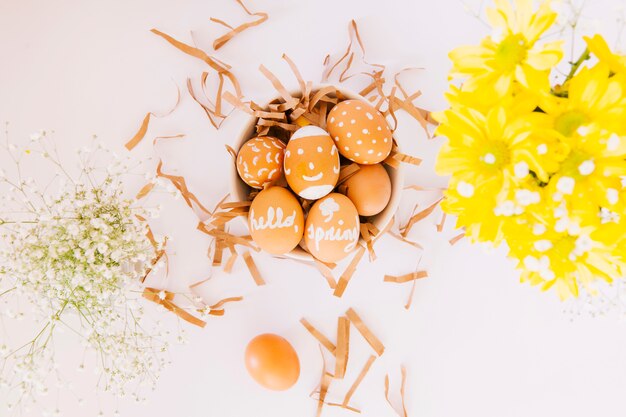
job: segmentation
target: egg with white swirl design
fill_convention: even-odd
[[[283,163],[285,144],[278,139],[268,136],[263,136],[250,139],[244,144],[239,151],[236,160],[236,164],[239,175],[244,182],[253,188],[262,189],[267,185],[273,183],[281,177],[283,168]]]
[[[284,161],[284,171],[287,182],[293,191],[303,198],[311,200],[319,199],[332,191],[337,183],[340,170],[340,159],[338,151],[329,134],[321,128],[314,126],[306,126],[297,130],[292,136],[286,147]]]

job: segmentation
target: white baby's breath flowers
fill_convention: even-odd
[[[0,333],[0,397],[4,398],[4,386],[10,406],[35,401],[56,385],[48,383],[59,374],[54,351],[55,336],[60,330],[69,329],[63,335],[74,334],[88,351],[92,351],[98,363],[99,388],[118,396],[132,395],[138,399],[141,387],[154,385],[165,362],[163,355],[168,346],[158,325],[146,316],[140,299],[143,288],[142,279],[148,271],[160,245],[147,237],[147,225],[142,219],[151,217],[132,200],[124,197],[121,179],[128,171],[128,164],[115,159],[101,147],[80,153],[81,168],[77,176],[68,175],[69,168],[61,163],[45,132],[32,135],[29,149],[23,150],[7,142],[1,150],[15,164],[14,179],[8,173],[0,178],[1,193],[9,193],[0,202],[0,303],[8,305],[27,301],[39,318],[40,329],[29,342],[16,346],[6,346]],[[60,181],[45,182],[45,189],[38,189],[35,180],[23,179],[24,154],[31,158],[43,157],[42,162],[51,162]],[[126,166],[125,170],[98,169],[93,162],[98,151],[111,159],[105,166]],[[0,314],[10,319],[9,310],[0,305]],[[57,386],[66,386],[57,377]],[[11,315],[19,318],[21,313]]]

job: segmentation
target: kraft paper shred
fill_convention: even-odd
[[[330,385],[332,381],[331,375],[327,372],[326,367],[326,361],[320,346],[320,351],[322,358],[323,365],[322,370],[322,375],[321,377],[319,395],[316,416],[319,417],[321,416],[322,410],[325,403],[325,399]]]
[[[261,286],[265,285],[266,283],[262,277],[249,251],[243,252],[243,258],[246,265],[256,284],[256,285]]]
[[[427,271],[416,271],[411,273],[398,276],[385,275],[384,282],[399,283],[404,283],[409,282],[428,277]]]
[[[408,235],[412,227],[417,223],[432,213],[439,204],[444,197],[440,198],[428,207],[414,215],[412,215],[407,224],[404,228],[401,234],[404,239]]]
[[[161,177],[169,180],[172,184],[181,194],[183,198],[187,204],[190,208],[194,209],[194,202],[200,210],[206,214],[212,215],[212,212],[205,207],[199,200],[188,188],[185,181],[184,177],[167,174],[163,173],[162,170],[163,162],[160,160],[156,170],[157,177]]]
[[[346,311],[346,316],[359,332],[376,353],[380,356],[384,353],[385,348],[383,344],[365,324],[356,312],[351,308]]]
[[[400,392],[401,397],[402,413],[398,412],[395,408],[391,402],[389,398],[389,374],[385,375],[385,398],[388,403],[397,415],[403,417],[408,417],[408,413],[406,408],[405,399],[405,391],[407,374],[406,369],[403,365],[401,368],[401,374],[402,376]]]
[[[350,321],[345,317],[338,317],[337,334],[337,345],[335,357],[336,357],[335,378],[340,379],[344,378],[349,358],[350,323]]]
[[[345,408],[349,407],[350,400],[365,377],[376,359],[377,356],[371,355],[368,359],[364,366],[352,385],[347,392],[341,405]],[[352,409],[354,411],[361,412],[355,409]]]
[[[237,35],[249,28],[258,26],[267,20],[270,16],[266,13],[262,12],[253,13],[248,10],[241,0],[235,0],[249,16],[256,16],[259,18],[251,22],[244,23],[236,27],[230,25],[219,19],[211,17],[211,21],[222,25],[231,30],[215,40],[212,47],[216,50],[219,49]]]
[[[185,310],[181,308],[172,301],[174,298],[174,294],[167,291],[162,291],[166,294],[164,298],[158,297],[162,290],[147,287],[144,290],[143,297],[164,307],[175,314],[182,319],[192,324],[202,328],[206,326],[206,322],[192,315]]]
[[[449,240],[450,245],[454,245],[463,238],[465,237],[465,232],[463,232],[461,233]]]
[[[353,258],[348,267],[341,276],[334,291],[333,295],[340,298],[343,294],[359,263],[365,251],[365,247],[361,246],[356,252]]]
[[[169,111],[164,114],[159,115],[153,112],[149,112],[145,115],[143,120],[139,129],[136,133],[125,145],[126,149],[130,151],[134,149],[144,138],[147,132],[151,118],[151,117],[155,117],[160,118],[166,117],[174,112],[178,106],[181,98],[180,90],[177,86],[177,97],[175,105]]]
[[[306,319],[302,318],[300,322],[313,337],[333,355],[335,355],[336,351],[336,346],[322,333],[318,330]]]

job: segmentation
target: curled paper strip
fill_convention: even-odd
[[[350,321],[345,317],[338,317],[337,338],[337,345],[335,357],[336,357],[335,378],[340,379],[344,378],[349,358],[349,350],[350,328]]]
[[[359,249],[356,251],[352,260],[347,268],[341,276],[334,291],[333,295],[337,297],[341,297],[342,296],[360,261],[363,256],[365,251],[365,247],[359,245]]]
[[[169,111],[164,114],[160,115],[152,112],[148,112],[145,116],[138,131],[136,133],[125,145],[128,151],[133,150],[144,138],[147,132],[151,117],[163,118],[173,113],[179,105],[181,96],[180,91],[177,85],[177,99],[175,105]]]
[[[200,210],[209,215],[212,215],[212,212],[205,207],[199,200],[188,188],[185,181],[184,177],[167,174],[163,173],[162,170],[163,163],[161,159],[157,167],[156,173],[157,177],[167,178],[181,194],[183,198],[187,204],[190,208],[194,209],[194,202]]]
[[[380,357],[384,352],[385,348],[381,341],[377,338],[374,334],[364,323],[357,313],[351,308],[346,311],[346,316],[373,349]]]
[[[388,403],[395,412],[400,416],[404,417],[408,417],[408,414],[405,403],[405,389],[407,373],[406,372],[406,368],[402,365],[401,372],[402,378],[400,392],[401,395],[402,413],[398,412],[394,407],[389,398],[389,375],[385,375],[385,398]]]
[[[441,197],[431,205],[425,209],[419,212],[411,217],[401,233],[402,237],[406,238],[412,227],[417,223],[432,213],[439,204],[444,197]]]
[[[173,303],[174,294],[170,292],[147,287],[144,290],[143,297],[151,301],[161,305],[182,319],[192,324],[202,328],[206,326],[206,322],[192,315],[185,310]],[[164,297],[159,296],[164,293]]]
[[[306,319],[302,318],[300,321],[302,325],[306,328],[309,333],[319,341],[321,345],[325,347],[331,354],[335,355],[336,350],[336,346],[322,333],[318,330]]]
[[[267,13],[261,12],[253,13],[248,10],[241,0],[235,0],[243,9],[249,16],[256,16],[259,18],[257,20],[250,22],[244,23],[236,27],[233,27],[221,20],[211,17],[210,20],[221,25],[225,26],[231,30],[214,41],[213,46],[215,50],[219,49],[233,38],[233,37],[249,28],[257,26],[261,24],[267,20],[269,16]]]

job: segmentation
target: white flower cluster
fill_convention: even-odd
[[[31,180],[21,180],[20,158],[14,157],[19,177],[15,181],[1,176],[0,183],[9,187],[9,196],[0,201],[0,300],[27,300],[41,319],[41,330],[31,341],[20,347],[6,347],[0,339],[0,395],[4,386],[9,388],[13,399],[9,399],[9,406],[22,401],[33,401],[47,390],[46,380],[56,368],[53,348],[55,331],[61,327],[68,328],[80,338],[85,348],[95,352],[100,372],[100,387],[119,396],[126,395],[130,382],[135,387],[154,384],[165,361],[163,353],[168,346],[157,323],[148,320],[139,301],[143,290],[141,280],[150,268],[159,246],[147,238],[146,212],[124,197],[119,173],[104,172],[102,180],[97,182],[90,167],[83,165],[78,181],[68,177],[59,183],[54,193],[39,190]],[[40,153],[65,173],[61,164],[44,149]],[[15,147],[6,147],[7,152],[17,152]]]

